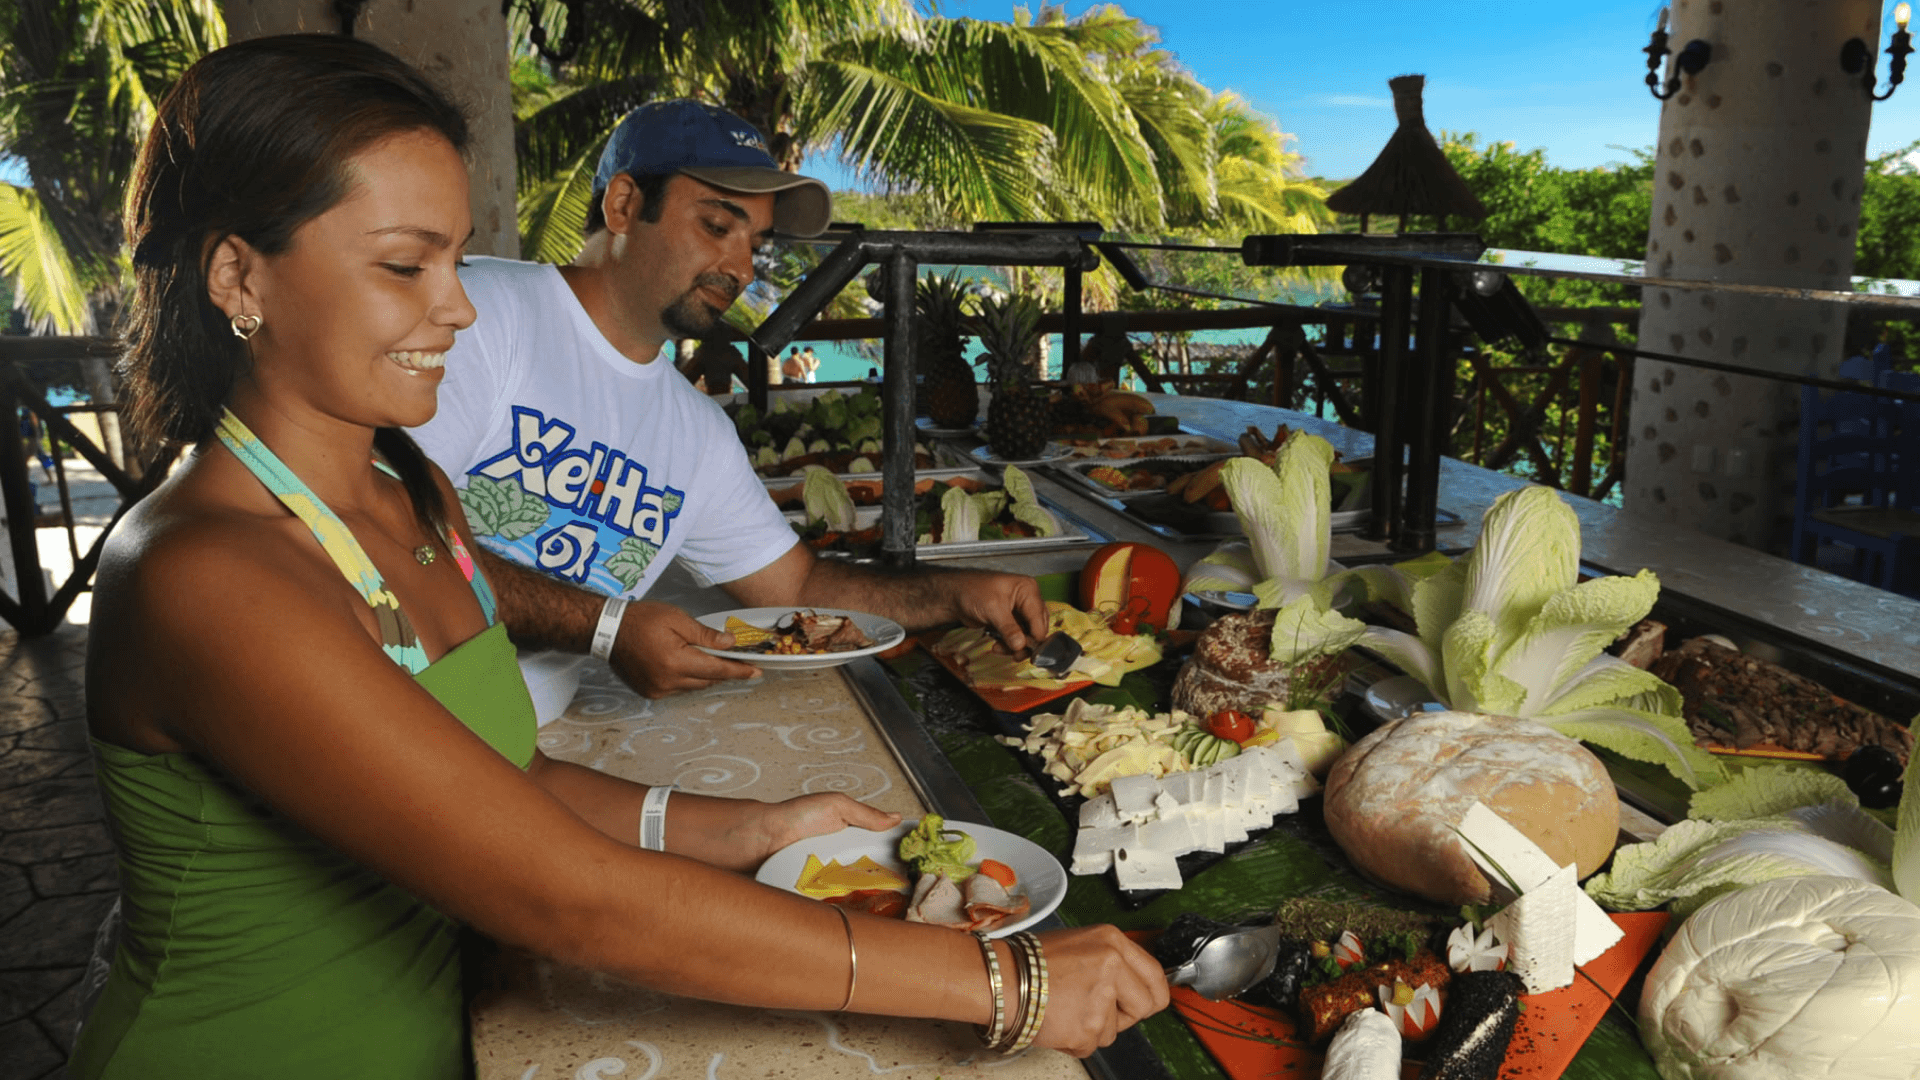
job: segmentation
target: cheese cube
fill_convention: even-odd
[[[1226,781],[1222,774],[1210,770],[1205,777],[1204,793],[1200,801],[1201,805],[1210,810],[1217,810],[1225,807],[1225,795]]]
[[[1236,768],[1228,768],[1240,760],[1236,758],[1222,764],[1222,775],[1223,785],[1222,806],[1229,808],[1239,808],[1248,805],[1250,801],[1248,778],[1244,765]]]
[[[1078,824],[1082,827],[1097,827],[1120,825],[1120,818],[1112,795],[1109,791],[1089,799],[1080,806]]]
[[[1114,853],[1111,849],[1089,850],[1083,851],[1080,845],[1076,843],[1071,862],[1070,873],[1074,875],[1091,875],[1103,873],[1112,868]]]
[[[1111,783],[1111,790],[1119,816],[1126,821],[1138,823],[1155,815],[1154,798],[1160,791],[1159,784],[1153,777],[1142,774],[1114,778]]]
[[[1132,891],[1152,889],[1179,889],[1183,881],[1174,857],[1168,854],[1141,847],[1125,847],[1115,854],[1114,867],[1116,883],[1121,889]]]
[[[1202,850],[1214,853],[1224,853],[1226,841],[1226,832],[1221,810],[1216,809],[1201,809],[1194,818],[1193,828]]]
[[[1154,803],[1158,817],[1162,819],[1179,815],[1182,811],[1182,806],[1173,796],[1163,789],[1155,796]]]
[[[1085,827],[1078,830],[1073,853],[1071,872],[1075,874],[1089,874],[1103,872],[1111,866],[1113,852],[1123,846],[1137,842],[1137,827],[1129,822],[1109,826]]]

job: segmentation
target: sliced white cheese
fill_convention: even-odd
[[[1205,776],[1205,785],[1204,792],[1198,803],[1209,812],[1225,808],[1225,777],[1218,773],[1209,771]]]
[[[1139,825],[1137,847],[1152,849],[1176,857],[1200,850],[1201,845],[1193,830],[1193,820],[1185,814],[1167,817]]]
[[[1162,819],[1179,815],[1183,809],[1182,804],[1166,791],[1162,789],[1155,797],[1154,802],[1158,817]]]
[[[1128,776],[1115,777],[1111,783],[1111,790],[1118,813],[1122,820],[1136,823],[1151,818],[1155,813],[1154,798],[1160,791],[1159,782],[1149,775],[1137,774]]]
[[[1096,827],[1120,825],[1120,819],[1112,794],[1107,792],[1086,800],[1080,807],[1078,824],[1082,827]]]
[[[1246,767],[1238,757],[1223,763],[1219,766],[1223,781],[1222,806],[1229,808],[1239,808],[1248,805],[1250,801],[1249,786]]]
[[[1504,886],[1504,878],[1510,876],[1523,894],[1542,886],[1561,870],[1538,845],[1478,800],[1469,807],[1458,829],[1467,842],[1467,851],[1489,880]],[[1622,938],[1623,932],[1590,897],[1575,887],[1579,898],[1571,919],[1574,925],[1573,963],[1583,965],[1599,957]]]
[[[1079,843],[1076,843],[1070,866],[1070,873],[1074,875],[1094,875],[1103,873],[1112,868],[1114,853],[1112,849],[1083,850]]]
[[[1574,943],[1577,901],[1585,897],[1577,885],[1574,866],[1559,869],[1545,882],[1527,892],[1489,919],[1487,926],[1509,945],[1508,969],[1521,977],[1529,994],[1548,992],[1571,985],[1575,973]]]
[[[1163,791],[1179,803],[1190,804],[1197,801],[1204,783],[1203,774],[1189,771],[1170,774],[1160,779],[1160,785]]]
[[[1200,842],[1202,850],[1214,853],[1224,853],[1227,838],[1225,826],[1221,811],[1217,809],[1204,809],[1195,815],[1194,826],[1196,837]]]
[[[1114,870],[1117,885],[1123,890],[1136,891],[1151,889],[1179,889],[1183,881],[1174,857],[1163,852],[1137,846],[1121,848],[1115,855]]]

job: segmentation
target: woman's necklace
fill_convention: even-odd
[[[413,549],[412,553],[417,562],[423,566],[431,565],[437,557],[437,552],[433,544],[423,544]]]

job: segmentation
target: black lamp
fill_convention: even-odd
[[[1872,100],[1881,101],[1888,99],[1903,80],[1907,56],[1914,52],[1907,29],[1911,13],[1910,4],[1902,2],[1894,9],[1894,21],[1896,28],[1886,52],[1891,59],[1888,86],[1885,94],[1875,93],[1876,77],[1871,64],[1871,53],[1862,38],[1852,38],[1843,44],[1840,60],[1843,70],[1850,75],[1858,75],[1865,90]]]
[[[1663,86],[1658,74],[1660,66],[1669,53],[1667,27],[1670,10],[1662,8],[1657,27],[1652,33],[1649,45],[1642,50],[1648,56],[1645,82],[1654,98],[1664,101],[1679,92],[1682,80],[1681,74],[1697,75],[1712,59],[1712,46],[1703,39],[1693,39],[1684,46],[1674,60],[1674,73],[1667,78]]]

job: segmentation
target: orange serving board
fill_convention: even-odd
[[[1047,703],[1082,690],[1094,684],[1092,679],[1074,680],[1059,688],[988,686],[975,686],[963,666],[934,650],[933,645],[945,632],[922,635],[918,640],[930,655],[992,708],[998,711],[1020,713],[1031,711]]]
[[[1664,912],[1611,915],[1626,935],[1612,949],[1582,969],[1593,981],[1577,976],[1572,986],[1545,994],[1527,996],[1499,1080],[1558,1080],[1609,1007],[1610,998],[1618,994],[1656,941],[1669,918]],[[1321,1075],[1323,1053],[1298,1043],[1293,1021],[1277,1011],[1233,1001],[1212,1002],[1181,986],[1171,994],[1175,1009],[1232,1080],[1313,1080]],[[1403,1060],[1402,1080],[1417,1080],[1420,1062]],[[1405,1044],[1412,1055],[1420,1053],[1420,1044]],[[1288,1044],[1255,1041],[1263,1038]]]

